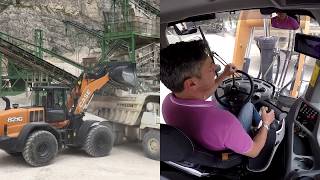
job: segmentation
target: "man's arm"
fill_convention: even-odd
[[[233,64],[229,64],[227,65],[226,65],[224,70],[222,74],[215,79],[215,83],[214,85],[213,92],[215,92],[218,87],[222,84],[223,80],[224,80],[228,77],[236,72],[236,68]]]
[[[268,130],[262,126],[262,128],[260,128],[259,132],[254,138],[253,143],[249,151],[243,154],[243,155],[253,158],[257,157],[261,151],[265,144],[267,136]]]
[[[262,125],[257,135],[254,137],[252,146],[251,147],[248,152],[247,152],[242,155],[250,156],[248,157],[254,158],[258,156],[264,146],[266,142],[268,131],[267,127],[274,121],[274,111],[272,110],[268,113],[266,112],[266,108],[264,107],[262,107],[262,115],[263,127]]]

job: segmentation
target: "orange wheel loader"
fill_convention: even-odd
[[[106,126],[101,126],[98,121],[91,120],[83,121],[84,113],[92,98],[95,92],[109,82],[114,85],[126,88],[134,87],[136,82],[135,64],[126,62],[107,64],[109,65],[101,67],[95,74],[83,73],[72,88],[54,86],[40,87],[33,87],[32,91],[33,98],[31,107],[20,107],[16,104],[10,105],[10,100],[5,97],[1,97],[6,103],[5,109],[0,112],[0,148],[12,155],[22,155],[26,162],[32,166],[43,166],[49,164],[55,157],[59,151],[65,147],[71,147],[83,149],[89,155],[95,157],[99,157],[108,155],[112,148],[114,139],[111,130]]]

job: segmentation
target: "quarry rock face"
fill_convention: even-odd
[[[43,47],[59,55],[63,56],[81,64],[84,58],[95,58],[99,60],[102,52],[101,47],[101,39],[75,28],[70,25],[66,25],[64,21],[69,21],[76,22],[83,25],[87,28],[103,35],[105,28],[105,23],[110,22],[105,19],[104,12],[106,12],[106,18],[112,11],[112,4],[113,0],[0,0],[0,32],[4,33],[25,41],[29,43],[36,44],[35,37],[35,30],[41,30],[43,33]],[[159,18],[155,14],[145,9],[134,0],[129,0],[129,16],[135,16],[128,19],[137,23],[136,21],[142,19],[143,23],[153,25],[155,29]],[[62,69],[63,69],[76,76],[80,74],[81,70],[45,52],[42,58],[47,61]],[[129,60],[127,49],[120,48],[114,50],[108,58],[111,60],[119,60],[124,61]],[[156,50],[145,48],[142,54],[138,49],[144,46],[149,46],[144,44],[140,46],[136,45],[136,60],[144,60],[142,56],[146,54],[155,54],[147,52]],[[121,20],[123,18],[120,5],[123,0],[117,0],[115,18]],[[160,0],[145,0],[153,6],[159,9],[160,4]],[[35,50],[34,46],[27,46],[28,49]],[[138,27],[144,30],[146,26],[139,25]],[[8,71],[6,66],[3,71]],[[6,35],[0,35],[5,39]]]
[[[76,51],[77,47],[85,46],[91,48],[96,48],[98,45],[97,40],[90,38],[82,33],[73,29],[69,30],[67,34],[66,33],[65,24],[61,21],[66,20],[72,20],[86,25],[89,29],[103,30],[104,19],[102,11],[108,11],[111,5],[111,1],[107,0],[30,0],[7,0],[2,4],[0,6],[0,31],[26,41],[34,43],[34,29],[40,29],[43,31],[44,43],[44,47],[57,53],[61,54]]]

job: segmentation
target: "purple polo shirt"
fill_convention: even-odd
[[[196,100],[185,100],[176,98],[173,94],[168,94],[163,102],[162,109],[163,116],[166,123],[172,126],[179,128],[196,142],[206,148],[213,151],[217,151],[229,149],[239,154],[243,154],[249,151],[253,142],[242,126],[239,121],[234,115],[227,111],[219,108],[216,103],[212,101]]]

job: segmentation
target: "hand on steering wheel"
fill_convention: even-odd
[[[237,69],[235,65],[231,64],[227,64],[227,66],[226,64],[224,70],[222,74],[224,76],[230,76],[234,74],[235,72],[236,74]]]
[[[235,71],[241,74],[245,76],[246,77],[241,76],[236,78],[233,75],[232,80],[232,85],[230,86],[219,86],[217,90],[215,92],[215,96],[217,100],[219,103],[227,108],[233,108],[236,106],[238,107],[243,105],[250,101],[253,95],[254,89],[254,84],[251,77],[246,73],[240,70]],[[243,80],[244,78],[248,79],[250,84],[250,91],[248,92],[243,88],[238,85],[237,85],[236,81]],[[221,95],[218,94],[218,89],[222,89],[224,93]],[[223,84],[226,84],[230,82],[230,79],[228,79],[223,81]],[[245,97],[243,100],[240,95],[244,95]]]

